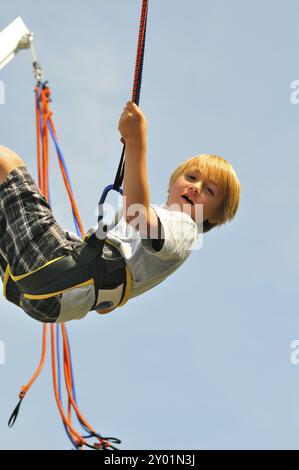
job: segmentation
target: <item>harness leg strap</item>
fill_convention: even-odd
[[[9,277],[8,282],[7,280],[5,291],[5,295],[8,301],[14,303],[16,306],[20,307],[20,292],[15,282]]]

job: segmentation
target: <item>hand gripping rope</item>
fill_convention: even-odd
[[[148,0],[143,0],[140,21],[140,22],[137,51],[132,94],[132,101],[136,103],[139,106],[141,90],[143,67],[144,61],[145,46],[148,11]],[[125,163],[125,145],[124,143],[119,164],[116,175],[115,180],[113,185],[108,185],[104,190],[99,202],[98,209],[98,223],[103,219],[103,205],[109,192],[113,189],[123,195],[121,187],[123,182]]]
[[[85,447],[97,450],[118,450],[112,445],[122,443],[119,439],[111,437],[104,437],[96,431],[87,421],[79,410],[77,400],[69,340],[66,325],[50,325],[51,341],[53,386],[56,403],[66,432],[75,449],[81,450]],[[74,198],[69,176],[59,144],[50,109],[51,91],[46,82],[42,83],[42,71],[34,50],[32,46],[34,72],[37,82],[35,90],[37,145],[38,187],[51,205],[49,186],[49,136],[53,140],[65,186],[70,200],[75,227],[78,235],[82,238],[84,234],[83,228]],[[143,0],[140,23],[132,99],[137,105],[139,104],[144,56],[148,6],[148,0]],[[42,350],[39,366],[27,384],[23,386],[19,395],[20,400],[10,418],[8,423],[10,427],[14,425],[23,399],[41,372],[45,363],[48,325],[44,323],[43,327]],[[121,186],[123,181],[125,158],[125,145],[124,145],[114,184],[106,187],[100,200],[98,221],[102,220],[102,206],[110,190],[116,190],[122,194]],[[61,378],[61,341],[63,352],[63,368],[67,400],[67,411],[64,411],[62,403]],[[78,421],[86,435],[82,435],[74,426],[72,419],[72,411],[76,416]],[[87,441],[92,438],[96,438],[96,442],[90,445]],[[59,336],[61,330],[62,342]]]

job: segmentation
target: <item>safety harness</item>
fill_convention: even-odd
[[[98,239],[95,233],[86,237],[84,241],[73,248],[70,254],[53,259],[34,271],[18,276],[14,276],[9,265],[7,266],[3,286],[4,296],[11,302],[19,306],[21,301],[21,295],[30,300],[39,300],[51,298],[72,289],[93,284],[95,291],[95,300],[90,310],[96,310],[100,313],[107,313],[126,303],[130,297],[132,284],[132,277],[123,259],[115,246],[106,239]],[[109,247],[112,256],[109,260],[102,254],[105,243]]]

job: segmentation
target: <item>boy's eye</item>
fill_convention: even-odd
[[[205,187],[205,190],[210,194],[213,196],[215,195],[213,190],[209,187]],[[197,177],[191,174],[187,175],[186,175],[189,179],[194,180],[198,179],[197,178]]]

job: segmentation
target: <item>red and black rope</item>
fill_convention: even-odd
[[[144,61],[145,44],[147,24],[148,6],[148,0],[144,0],[142,6],[141,16],[140,21],[140,27],[139,31],[137,52],[134,79],[132,97],[132,101],[139,105],[141,89],[142,77]]]
[[[136,103],[139,107],[142,80],[144,60],[145,49],[146,31],[147,27],[148,7],[149,0],[143,0],[142,5],[139,30],[136,60],[134,78],[132,96],[132,101]],[[123,147],[119,165],[113,187],[117,192],[122,185],[124,177],[125,157],[125,143]]]

